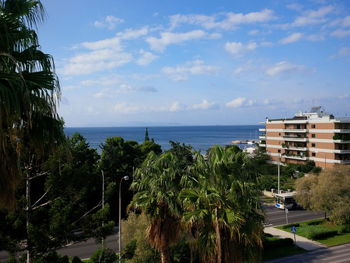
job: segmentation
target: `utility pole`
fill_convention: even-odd
[[[102,175],[102,209],[104,209],[104,205],[105,203],[104,198],[105,194],[104,193],[105,189],[104,184],[105,184],[104,180],[105,182],[104,178],[105,180],[104,176],[104,172],[103,170],[101,171]],[[105,242],[104,237],[102,237],[102,243],[101,241],[102,247],[103,250],[104,248],[104,244],[105,246],[104,242],[104,240]],[[104,225],[104,221],[102,221],[102,228]]]
[[[26,209],[26,228],[27,240],[26,263],[31,263],[30,246],[29,233],[30,215],[31,204],[30,191],[30,177],[29,172],[30,174],[30,167],[26,172],[26,200],[27,204]]]
[[[278,194],[280,194],[280,168],[281,158],[281,154],[279,154],[278,170]]]
[[[121,193],[121,189],[122,181],[125,180],[125,181],[129,180],[129,176],[125,176],[121,178],[119,185],[119,224],[118,222],[119,234],[118,238],[119,244],[118,243],[119,247],[119,263],[121,262],[121,200],[122,196]]]

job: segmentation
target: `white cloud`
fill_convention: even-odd
[[[350,35],[350,30],[348,30],[338,29],[334,31],[330,34],[335,37],[342,38],[346,37]]]
[[[303,34],[298,32],[296,33],[290,34],[290,35],[284,38],[279,41],[282,44],[287,44],[296,42],[300,40],[303,36]]]
[[[179,103],[179,102],[175,102],[170,106],[169,111],[172,112],[177,112],[185,109],[185,106]]]
[[[231,108],[238,108],[244,106],[244,105],[247,101],[247,99],[243,97],[239,97],[237,98],[236,98],[226,103],[226,107]]]
[[[350,48],[346,47],[343,47],[339,49],[335,55],[331,56],[331,58],[337,58],[346,57],[350,55]]]
[[[310,10],[306,11],[303,15],[299,16],[295,19],[291,25],[294,26],[304,26],[318,24],[326,22],[327,20],[326,16],[330,13],[335,9],[334,6],[328,5],[330,6],[323,6],[316,10]]]
[[[226,42],[225,45],[225,50],[232,55],[237,56],[243,55],[245,52],[254,50],[256,49],[258,45],[254,42],[251,42],[247,44],[244,44],[240,42]]]
[[[285,61],[281,61],[270,67],[265,71],[266,74],[270,76],[275,76],[283,73],[287,73],[302,72],[310,71],[308,68],[303,65],[299,65],[293,64],[290,63]]]
[[[171,28],[174,28],[181,24],[186,24],[197,25],[201,26],[206,29],[218,29],[229,30],[233,29],[239,25],[244,24],[249,24],[261,22],[266,22],[271,20],[275,18],[273,15],[273,11],[269,9],[265,9],[258,12],[252,12],[244,14],[240,13],[235,13],[229,12],[222,14],[207,15],[197,14],[191,14],[187,15],[177,14],[170,17]],[[219,16],[223,15],[225,17],[221,20],[219,20]]]
[[[128,53],[124,52],[119,52],[115,50],[111,49],[102,49],[100,50],[96,50],[89,52],[82,53],[78,55],[74,56],[68,60],[68,62],[59,72],[65,75],[84,75],[92,73],[115,68],[130,62],[132,59],[132,55]]]
[[[75,48],[84,48],[91,51],[81,53],[69,58],[64,68],[57,70],[64,75],[82,75],[112,69],[121,66],[130,62],[133,60],[132,54],[123,51],[122,41],[136,39],[141,37],[147,35],[150,30],[148,27],[144,27],[137,29],[127,29],[117,33],[115,37],[89,42],[83,42],[75,46]],[[142,56],[135,63],[145,65],[157,57],[153,57],[151,53],[143,51]]]
[[[125,21],[123,19],[112,16],[106,16],[103,20],[97,21],[94,22],[94,26],[100,28],[106,28],[110,30],[113,30],[116,26],[116,25],[121,23]]]
[[[127,29],[121,32],[118,32],[116,36],[123,40],[130,40],[139,38],[148,34],[151,30],[149,27],[145,26],[138,29]]]
[[[124,83],[117,85],[114,87],[105,88],[94,94],[92,95],[96,98],[113,98],[121,94],[127,94],[135,92],[141,92],[145,93],[156,92],[158,90],[151,86],[140,86],[142,87],[132,85],[128,83]]]
[[[296,3],[291,3],[293,4],[288,4],[287,7],[289,9],[297,11],[301,11],[303,8],[304,7],[300,4]]]
[[[180,81],[188,79],[188,75],[198,75],[211,74],[217,72],[219,68],[215,66],[206,65],[203,60],[195,60],[193,61],[189,61],[184,64],[184,65],[173,67],[164,67],[162,68],[162,72],[166,74],[172,79],[176,81]]]
[[[128,114],[132,113],[136,113],[136,112],[140,111],[140,107],[136,106],[138,105],[133,105],[128,103],[122,102],[123,103],[118,103],[113,106],[113,110],[117,113]]]
[[[112,48],[115,50],[122,50],[120,38],[118,37],[113,37],[115,38],[110,38],[97,41],[89,42],[84,42],[79,45],[80,46],[90,50],[95,50],[107,48]]]
[[[209,38],[209,39],[222,37],[221,36],[220,34],[209,34],[202,30],[194,30],[189,32],[181,33],[163,32],[160,34],[160,38],[150,37],[145,40],[149,43],[151,49],[159,52],[163,52],[166,48],[169,45],[174,44],[178,44],[183,42],[192,40],[196,39]]]
[[[310,41],[321,41],[325,39],[324,35],[322,34],[314,34],[306,36],[306,39]]]
[[[146,51],[145,51],[141,49],[139,52],[141,56],[136,60],[136,62],[139,66],[140,65],[144,66],[149,64],[153,61],[159,57],[150,52]]]
[[[209,100],[204,99],[200,104],[196,104],[192,105],[192,109],[199,110],[205,110],[215,108],[217,106],[216,103],[212,102],[207,101]]]

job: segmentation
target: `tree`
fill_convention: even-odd
[[[178,195],[181,188],[182,175],[185,171],[178,166],[178,160],[175,155],[170,152],[166,152],[159,156],[152,152],[147,157],[140,168],[136,170],[134,179],[131,188],[136,191],[130,206],[141,211],[149,218],[150,222],[147,235],[151,245],[159,251],[161,256],[161,262],[164,263],[170,262],[170,252],[169,247],[177,241],[180,233],[181,226],[180,222],[181,216],[181,205],[178,199]]]
[[[207,161],[201,154],[196,154],[194,165],[189,169],[192,176],[193,184],[181,191],[180,197],[183,201],[184,209],[184,213],[183,218],[193,235],[203,262],[242,262],[249,259],[249,262],[258,261],[259,255],[259,250],[263,244],[261,240],[263,229],[263,218],[259,201],[259,191],[257,188],[257,179],[256,166],[253,159],[251,159],[245,154],[234,148],[229,147],[225,148],[217,146],[210,149],[208,152]]]
[[[63,138],[62,122],[56,111],[56,107],[60,92],[59,83],[54,70],[54,63],[52,57],[40,50],[37,35],[33,28],[43,20],[44,10],[40,1],[30,0],[0,0],[0,7],[0,160],[0,205],[13,206],[15,198],[15,189],[21,178],[21,173],[32,159],[34,153],[37,159],[46,154],[52,145]]]
[[[34,176],[30,177],[31,181],[30,203],[29,210],[26,200],[24,183],[17,189],[17,208],[13,211],[1,211],[0,216],[1,225],[0,230],[0,240],[5,238],[8,242],[5,249],[12,252],[23,249],[29,250],[29,262],[47,255],[64,245],[86,239],[90,237],[101,237],[111,231],[115,223],[107,221],[108,207],[101,209],[101,177],[97,170],[98,155],[95,149],[91,149],[84,138],[80,134],[75,134],[57,149],[49,158],[43,167],[32,166]],[[25,247],[17,247],[23,240],[27,241]],[[102,221],[106,222],[102,228]]]
[[[148,128],[146,128],[145,133],[144,143],[145,142],[150,141],[149,135],[148,132]]]
[[[317,211],[325,211],[332,221],[337,224],[350,224],[350,166],[336,166],[332,169],[327,169],[322,171],[319,175],[314,174],[301,178],[296,181],[296,189],[297,193],[296,197],[296,201],[305,208]]]

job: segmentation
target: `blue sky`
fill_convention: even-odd
[[[141,126],[164,125],[210,125],[255,124],[267,117],[287,117],[316,105],[321,105],[337,116],[347,116],[350,112],[350,3],[346,0],[340,1],[305,0],[301,1],[273,0],[248,0],[185,1],[153,0],[144,1],[104,0],[99,1],[85,0],[63,0],[49,1],[45,0],[44,4],[47,14],[46,21],[38,27],[42,50],[53,55],[61,85],[62,93],[59,111],[68,126]]]

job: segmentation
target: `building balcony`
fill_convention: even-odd
[[[300,160],[306,161],[308,157],[304,156],[295,155],[291,155],[283,154],[282,157],[287,159]]]
[[[259,128],[259,131],[262,132],[266,132],[266,129],[264,128]]]
[[[262,140],[266,140],[266,136],[264,135],[258,137],[260,138],[258,139]]]
[[[302,151],[306,151],[309,149],[305,147],[288,146],[282,146],[282,148],[287,150]]]
[[[259,144],[259,147],[266,147],[266,144]]]
[[[305,133],[309,130],[305,129],[290,129],[286,128],[288,129],[283,129],[284,132],[297,133]]]
[[[284,141],[290,141],[303,142],[307,142],[308,138],[304,137],[299,137],[286,135],[284,136],[283,137]]]

